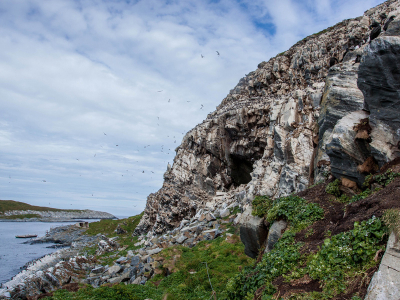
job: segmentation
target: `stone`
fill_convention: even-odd
[[[114,262],[118,263],[121,263],[127,261],[127,258],[125,257],[121,257],[119,258]]]
[[[91,273],[97,274],[102,273],[105,271],[105,267],[103,266],[98,266],[94,268],[91,270]]]
[[[148,250],[147,251],[148,255],[151,255],[156,254],[162,251],[164,249],[160,248],[154,248],[156,249]]]
[[[114,265],[112,266],[107,270],[108,274],[111,274],[109,275],[117,273],[123,268],[119,265]]]
[[[189,237],[187,237],[184,235],[180,235],[176,240],[177,243],[181,244]]]
[[[219,212],[221,218],[224,218],[230,215],[230,212],[228,208],[223,208],[225,209],[221,209]]]
[[[266,253],[270,252],[281,237],[283,232],[286,228],[287,226],[287,222],[283,220],[279,220],[281,221],[274,221],[269,230],[268,235],[266,240],[266,244],[265,253]]]
[[[366,300],[398,300],[400,292],[400,241],[396,239],[395,234],[392,232],[389,237],[385,253],[380,264],[379,269],[373,276],[369,285],[365,299]]]
[[[136,285],[141,284],[142,278],[140,277],[138,277],[134,279],[131,283],[132,284],[138,284]]]
[[[257,217],[252,215],[252,209],[250,206],[242,215],[239,222],[240,230],[240,238],[243,243],[245,247],[245,254],[252,258],[256,258],[268,234],[268,230],[265,226],[262,218]]]
[[[130,263],[131,266],[135,266],[139,264],[141,260],[139,256],[133,256]]]
[[[216,220],[216,217],[211,213],[209,213],[206,215],[206,219],[207,221],[211,221]]]
[[[335,126],[331,136],[331,141],[326,146],[326,152],[329,156],[330,161],[331,171],[334,177],[339,178],[343,177],[355,182],[361,187],[366,176],[358,171],[358,166],[364,162],[370,155],[368,144],[363,141],[359,143],[355,140],[356,133],[353,129],[355,125],[359,123],[361,119],[368,118],[368,113],[362,110],[351,113],[339,120]]]

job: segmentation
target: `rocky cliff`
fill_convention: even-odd
[[[137,234],[149,233],[158,234],[179,226],[182,219],[190,218],[213,202],[237,203],[243,208],[257,195],[267,195],[274,198],[303,190],[314,182],[319,181],[330,171],[337,178],[344,177],[359,184],[363,182],[366,173],[372,172],[385,163],[400,155],[398,145],[400,138],[398,112],[400,64],[399,55],[400,46],[399,25],[397,21],[392,22],[388,30],[369,44],[369,26],[373,21],[384,22],[380,17],[381,13],[398,16],[400,11],[400,1],[390,0],[365,12],[363,16],[343,21],[323,31],[301,40],[284,53],[259,64],[257,69],[240,80],[214,112],[210,113],[204,121],[186,134],[180,146],[176,148],[176,158],[164,175],[164,184],[158,192],[149,195],[143,217],[135,232]],[[340,63],[330,67],[329,59],[336,56]]]

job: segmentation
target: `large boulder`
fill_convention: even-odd
[[[275,221],[271,226],[269,230],[268,235],[266,242],[266,244],[265,253],[270,252],[281,237],[283,233],[287,226],[287,222],[284,220],[278,220],[280,221]]]
[[[242,215],[239,221],[240,229],[240,238],[243,243],[245,247],[245,254],[252,258],[256,258],[266,239],[268,232],[268,228],[264,224],[263,219],[252,215],[252,208],[248,208]]]
[[[400,293],[400,240],[396,239],[395,235],[392,231],[387,246],[386,251],[383,257],[378,271],[374,275],[369,285],[367,295],[364,300],[398,300]]]
[[[359,69],[358,78],[358,86],[364,95],[364,109],[370,112],[370,121],[371,127],[376,130],[372,134],[371,151],[380,166],[393,159],[400,156],[399,146],[400,136],[400,110],[399,106],[400,96],[400,37],[396,36],[383,36],[372,41],[370,45],[365,47]]]
[[[356,139],[357,132],[353,129],[356,125],[361,123],[361,120],[368,118],[368,113],[364,111],[361,110],[350,113],[338,121],[334,128],[331,137],[331,141],[326,146],[326,151],[329,156],[331,164],[331,173],[337,178],[344,177],[356,182],[361,186],[364,182],[365,176],[357,170],[358,166],[363,164],[370,155],[369,152],[369,145],[364,140],[358,141]]]

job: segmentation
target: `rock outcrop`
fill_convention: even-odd
[[[398,123],[392,104],[396,102],[398,83],[397,61],[388,69],[382,70],[375,67],[382,62],[388,64],[397,54],[398,24],[392,21],[387,31],[387,36],[377,38],[369,45],[369,25],[375,20],[379,20],[379,14],[395,15],[399,13],[399,1],[390,0],[368,11],[361,17],[345,20],[321,32],[310,36],[297,43],[287,51],[265,62],[260,63],[257,69],[240,80],[214,112],[210,113],[204,121],[186,134],[180,146],[176,148],[176,155],[173,165],[169,166],[165,174],[163,187],[156,193],[149,195],[143,217],[134,234],[151,233],[158,234],[179,226],[181,220],[192,217],[211,200],[217,192],[229,192],[235,196],[242,206],[249,203],[258,194],[267,195],[274,198],[303,190],[316,180],[320,180],[332,169],[334,176],[347,178],[360,183],[365,176],[356,169],[366,161],[369,152],[380,165],[397,155],[396,149],[399,133],[394,130]],[[372,133],[358,143],[357,158],[352,157],[352,153],[345,153],[348,164],[343,162],[343,158],[337,155],[344,149],[333,138],[335,125],[348,114],[363,109],[369,110],[372,129]],[[384,99],[378,99],[375,92],[379,84],[386,91]],[[340,62],[329,69],[330,57],[336,57]],[[382,111],[377,108],[383,104],[378,101],[384,101],[388,110]],[[351,166],[351,171],[348,175],[342,168]],[[383,72],[384,76],[377,81],[376,77]],[[384,138],[380,137],[381,132],[385,132]],[[389,116],[388,122],[381,120]],[[336,134],[342,129],[336,127]]]

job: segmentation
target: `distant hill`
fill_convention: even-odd
[[[18,221],[72,221],[76,219],[114,219],[117,218],[110,213],[91,210],[82,210],[60,209],[53,208],[47,207],[36,206],[21,202],[10,200],[0,200],[0,220],[5,220],[9,221],[13,220]]]
[[[11,200],[0,200],[0,213],[3,213],[7,211],[16,210],[23,210],[44,211],[77,211],[75,210],[67,210],[52,208],[48,207],[36,206],[32,205],[22,202]]]

